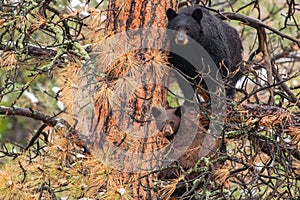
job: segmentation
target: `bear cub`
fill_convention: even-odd
[[[172,52],[172,49],[179,48],[184,50],[189,48],[189,39],[191,38],[200,44],[208,53],[218,68],[221,74],[226,87],[226,96],[233,98],[235,93],[234,88],[238,80],[242,76],[242,72],[236,67],[242,60],[242,55],[243,47],[237,31],[232,27],[223,22],[222,20],[211,14],[204,8],[200,6],[194,6],[192,7],[187,7],[177,14],[173,9],[169,8],[166,13],[168,20],[167,29],[169,29],[177,32],[173,38],[169,36],[170,44],[169,62],[184,75],[193,87],[195,89],[200,85],[205,90],[209,89],[213,91],[213,89],[207,87],[194,66],[181,57]]]
[[[165,137],[170,141],[173,139],[177,132],[180,125],[181,117],[181,107],[165,109],[161,110],[155,107],[152,108],[152,113],[155,118],[157,128],[163,133],[164,137]]]

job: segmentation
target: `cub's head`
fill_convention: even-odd
[[[158,108],[153,107],[152,109],[152,113],[155,118],[157,128],[160,130],[167,139],[172,140],[175,135],[177,132],[180,124],[181,118],[181,107],[174,108],[168,109],[159,110]]]
[[[202,32],[201,23],[200,24],[203,15],[202,10],[199,8],[187,8],[181,12],[180,13],[176,13],[173,9],[169,8],[166,12],[167,18],[168,18],[168,22],[167,29],[170,29],[177,32],[172,38],[173,42],[178,45],[183,46],[183,45],[187,45],[189,42],[188,36],[197,41],[198,41],[201,36]]]

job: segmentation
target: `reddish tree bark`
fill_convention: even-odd
[[[167,58],[163,53],[147,49],[143,49],[132,52],[128,52],[124,59],[129,61],[117,61],[112,64],[118,66],[123,65],[120,69],[107,67],[104,73],[110,75],[111,80],[107,80],[104,84],[111,89],[112,93],[123,93],[113,87],[121,78],[137,79],[136,81],[141,83],[141,85],[128,100],[127,102],[116,107],[106,107],[101,99],[96,102],[93,139],[93,145],[102,148],[107,144],[116,146],[114,157],[124,159],[124,179],[129,181],[133,173],[131,169],[135,163],[133,152],[137,152],[142,154],[151,152],[162,147],[167,143],[166,139],[154,133],[156,129],[155,123],[151,122],[150,110],[152,105],[166,105],[167,101],[167,90],[164,89],[162,83],[166,81],[166,77],[167,73],[163,73],[166,70]],[[165,28],[167,20],[165,13],[168,8],[176,9],[178,5],[179,1],[173,0],[133,0],[129,1],[113,0],[109,0],[106,28],[107,34],[118,33],[131,30],[133,31],[139,28],[145,28],[150,27],[155,28]],[[133,183],[133,187],[134,198],[139,199],[158,199],[157,195],[153,191],[153,184],[152,182],[154,175],[139,179]],[[150,37],[155,38],[152,42],[154,46],[159,42],[163,40],[165,36],[161,33]],[[138,37],[136,45],[140,45],[144,42],[146,31],[145,29]],[[129,62],[135,62],[139,63],[138,70],[131,70]],[[163,76],[157,76],[160,72],[152,74],[155,68],[162,71],[162,75]],[[153,166],[157,165],[156,161],[151,160]],[[141,170],[139,176],[146,175]],[[139,76],[142,70],[143,75]],[[128,65],[127,69],[124,65]],[[111,112],[113,111],[120,110],[116,112]]]

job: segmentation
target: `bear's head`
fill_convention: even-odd
[[[176,44],[181,46],[189,44],[189,40],[188,36],[195,40],[196,41],[198,41],[202,33],[201,22],[201,20],[203,16],[202,10],[199,8],[194,9],[189,12],[184,12],[176,13],[173,9],[169,8],[166,13],[168,20],[167,30],[168,29],[178,32],[176,34],[172,40],[174,40],[175,44]]]
[[[152,109],[152,113],[155,118],[157,128],[158,128],[168,140],[172,140],[175,135],[177,132],[180,124],[181,118],[181,107],[174,108],[168,109],[159,110],[158,108],[154,107]]]

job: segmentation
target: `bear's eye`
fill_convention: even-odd
[[[173,126],[174,126],[174,122],[170,122],[170,125]]]
[[[173,29],[176,31],[179,31],[180,29],[181,28],[177,26]]]

